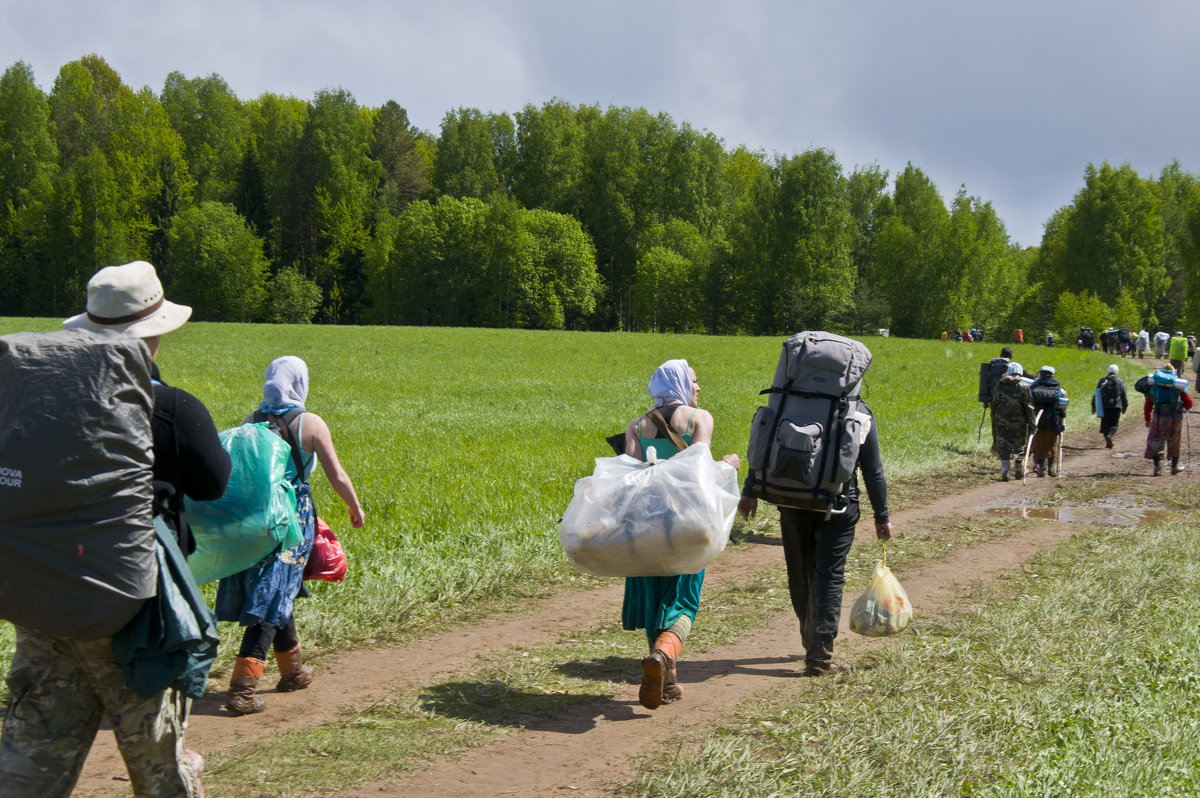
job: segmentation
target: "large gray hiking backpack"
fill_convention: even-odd
[[[859,412],[859,394],[862,378],[873,357],[867,348],[857,341],[823,331],[809,331],[795,334],[784,343],[771,387],[759,393],[768,395],[768,404],[756,410],[751,427],[747,458],[750,471],[747,482],[751,495],[777,506],[822,511],[828,515],[846,511],[845,489],[856,467],[860,445],[869,429],[869,416]]]
[[[0,336],[0,618],[50,634],[83,639],[103,638],[120,630],[157,591],[157,557],[152,515],[151,471],[153,466],[151,360],[147,347],[137,338],[73,330]]]

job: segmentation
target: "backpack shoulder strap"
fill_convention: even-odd
[[[258,409],[252,414],[251,419],[253,423],[265,422],[282,438],[289,444],[293,462],[295,466],[298,478],[303,478],[305,469],[301,453],[301,447],[292,428],[292,421],[306,411],[298,408],[289,411],[283,415],[267,414]],[[278,423],[272,423],[274,419],[278,419]]]
[[[683,440],[681,436],[670,427],[657,408],[652,408],[646,415],[654,424],[663,435],[667,438],[681,451],[687,447],[687,443]]]

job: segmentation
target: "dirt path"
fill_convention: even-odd
[[[694,738],[715,726],[742,702],[786,680],[797,690],[807,689],[808,681],[796,678],[800,642],[793,614],[780,615],[763,634],[752,635],[744,642],[685,656],[679,675],[687,698],[651,713],[638,705],[635,685],[617,699],[572,710],[561,717],[518,729],[498,740],[389,783],[371,784],[344,792],[344,796],[477,796],[566,794],[596,797],[632,775],[631,760],[672,740]],[[265,693],[269,711],[233,720],[219,708],[224,696],[212,693],[196,703],[188,732],[188,745],[203,753],[228,748],[247,738],[258,738],[328,721],[342,708],[367,705],[377,698],[430,683],[471,664],[478,651],[498,652],[590,625],[603,616],[619,617],[623,588],[618,584],[581,593],[569,593],[539,602],[534,610],[401,646],[350,653],[322,667],[318,678],[308,690],[289,694]],[[993,482],[892,516],[898,536],[933,518],[979,511],[985,505],[1018,504],[1075,479],[1145,475],[1148,492],[1150,463],[1140,457],[1145,432],[1131,412],[1117,437],[1117,449],[1107,450],[1092,427],[1071,437],[1062,480],[1029,478],[1028,484]],[[1084,528],[1058,521],[966,549],[943,561],[904,571],[904,585],[918,612],[936,613],[969,596],[980,586]],[[78,795],[127,795],[124,768],[109,731],[98,737],[77,790]],[[777,545],[753,545],[720,557],[707,572],[709,586],[767,567],[780,566],[782,557]],[[838,661],[851,666],[873,647],[887,643],[847,634],[844,627],[837,643]],[[758,640],[786,640],[781,650],[763,651]],[[872,536],[870,525],[862,522],[857,534]]]

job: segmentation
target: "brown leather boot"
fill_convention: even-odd
[[[238,657],[232,674],[225,708],[234,715],[243,715],[261,712],[266,709],[264,701],[256,695],[256,689],[265,664],[263,660],[249,657]]]
[[[281,678],[276,687],[277,692],[290,692],[305,688],[313,681],[314,673],[311,667],[303,665],[301,656],[300,645],[298,644],[292,649],[285,652],[276,651],[275,656],[280,672]]]
[[[677,677],[676,660],[670,660],[664,678],[662,704],[671,703],[683,697],[683,691],[677,682]]]
[[[643,679],[639,691],[639,702],[647,709],[657,709],[663,702],[665,675],[669,667],[669,657],[661,651],[656,649],[648,656],[642,660],[643,670]]]

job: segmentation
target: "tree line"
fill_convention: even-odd
[[[1071,336],[1076,326],[1195,327],[1200,317],[1200,275],[1200,181],[1175,162],[1150,179],[1125,166],[1087,164],[1077,196],[1048,220],[1040,247],[1017,248],[990,203],[960,188],[948,205],[927,175],[911,163],[894,178],[874,163],[847,171],[828,148],[781,155],[727,147],[715,135],[642,108],[575,105],[556,99],[509,114],[461,108],[446,113],[437,134],[417,129],[394,100],[368,109],[343,88],[319,91],[310,101],[268,93],[243,102],[218,75],[190,78],[172,71],[159,93],[128,88],[102,57],[92,54],[62,66],[48,94],[20,61],[0,75],[0,315],[66,316],[84,306],[86,281],[99,267],[141,258],[156,264],[173,299],[193,306],[196,320],[434,325],[768,334],[823,327],[856,333],[883,327],[914,338],[972,326],[1006,338],[1013,328]]]

